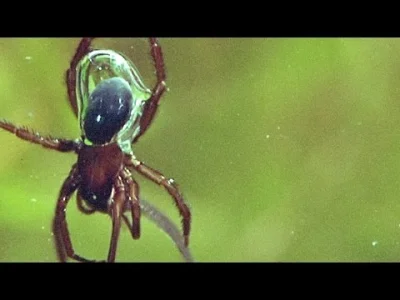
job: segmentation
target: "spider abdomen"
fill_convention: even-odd
[[[81,183],[78,191],[81,197],[93,207],[99,210],[106,211],[108,207],[108,201],[110,198],[113,184],[115,179],[122,168],[123,164],[123,154],[122,152],[117,144],[111,144],[103,146],[88,146],[84,145],[78,156],[78,167],[81,178]]]
[[[101,81],[91,94],[88,101],[83,117],[83,127],[86,138],[90,140],[92,143],[100,145],[110,141],[115,134],[123,127],[128,120],[130,116],[132,108],[132,94],[129,84],[123,79],[118,77],[114,77]]]

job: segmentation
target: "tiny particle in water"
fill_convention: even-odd
[[[268,134],[267,133],[266,138],[269,139],[270,135]]]
[[[27,60],[31,60],[33,58],[30,56],[26,56],[25,59]]]
[[[277,126],[277,130],[280,130],[280,126]]]
[[[31,198],[31,202],[37,202],[37,199],[33,198]]]
[[[45,228],[46,227],[42,226],[41,229],[44,230]]]
[[[372,247],[373,245],[375,247],[378,243],[378,241],[373,241],[372,243]]]
[[[29,118],[33,118],[33,113],[31,112],[29,112],[28,115]]]
[[[294,233],[294,231],[291,231],[292,236]]]

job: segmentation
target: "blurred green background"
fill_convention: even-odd
[[[301,38],[281,39],[161,38],[170,91],[165,95],[157,117],[151,128],[134,147],[137,157],[177,181],[192,209],[193,218],[191,248],[196,261],[236,261],[400,261],[400,125],[400,39],[319,39]],[[51,222],[60,187],[76,159],[75,155],[55,152],[21,141],[7,132],[0,131],[0,212],[0,261],[57,262],[51,229]],[[79,39],[0,39],[0,117],[58,137],[75,138],[79,136],[78,124],[68,103],[64,76]],[[110,217],[100,214],[88,216],[80,214],[73,197],[67,213],[71,236],[77,253],[88,258],[106,259],[111,229]],[[132,240],[129,231],[123,226],[116,261],[181,261],[180,255],[168,237],[146,219],[142,219],[142,237],[139,241]],[[139,68],[148,86],[152,87],[155,81],[147,39],[97,39],[93,45],[121,51],[131,58]],[[157,206],[179,224],[179,216],[172,200],[164,190],[136,175],[141,185],[141,195]]]

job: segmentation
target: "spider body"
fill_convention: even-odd
[[[117,144],[111,144],[103,146],[88,146],[84,145],[80,151],[78,157],[78,163],[77,168],[80,175],[80,182],[78,190],[78,197],[80,197],[88,203],[92,207],[97,210],[106,212],[109,206],[109,200],[111,199],[111,195],[113,183],[123,168],[123,153]]]
[[[76,190],[78,208],[87,215],[97,211],[109,214],[112,219],[112,232],[107,261],[115,262],[118,239],[122,220],[127,223],[134,239],[140,238],[140,219],[142,210],[172,237],[182,254],[189,260],[190,256],[187,251],[190,230],[191,214],[175,182],[171,179],[166,179],[161,173],[138,160],[133,154],[132,145],[146,132],[154,118],[161,97],[165,91],[165,73],[162,51],[156,39],[150,38],[151,55],[154,61],[157,79],[156,86],[151,90],[145,87],[136,68],[132,62],[121,54],[110,50],[91,50],[91,38],[82,38],[66,74],[66,79],[70,104],[79,121],[82,138],[75,140],[45,137],[26,128],[16,126],[6,121],[0,121],[0,127],[27,141],[41,145],[46,148],[63,152],[74,152],[78,155],[77,163],[73,165],[69,175],[62,185],[57,204],[53,226],[60,252],[65,252],[66,256],[81,262],[89,261],[75,253],[66,222],[66,208],[71,197]],[[179,241],[173,228],[167,218],[163,217],[154,207],[140,202],[138,185],[131,175],[135,172],[162,186],[172,196],[182,217],[183,233],[183,242]],[[132,225],[124,215],[127,210],[132,214]]]

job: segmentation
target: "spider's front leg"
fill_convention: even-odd
[[[156,170],[146,165],[135,158],[126,156],[125,159],[125,163],[128,168],[134,168],[138,172],[147,178],[156,183],[164,187],[167,191],[173,198],[182,218],[183,231],[184,241],[186,248],[189,244],[189,238],[191,226],[191,213],[189,208],[186,204],[180,192],[177,184],[171,179],[166,179],[163,174]]]
[[[57,202],[56,213],[53,226],[55,237],[58,242],[61,242],[66,254],[70,258],[80,262],[96,262],[93,260],[89,260],[82,257],[76,254],[73,248],[68,229],[66,218],[66,211],[67,205],[72,195],[78,187],[80,183],[80,177],[79,177],[77,165],[75,164],[66,180],[65,180],[61,189],[59,197]],[[60,248],[58,252],[64,252]],[[61,243],[57,243],[59,247]]]
[[[54,150],[61,152],[78,151],[80,147],[80,143],[78,141],[62,139],[50,137],[49,136],[45,137],[38,133],[21,126],[17,126],[5,120],[0,120],[0,128],[1,128],[15,135],[19,138],[26,141],[33,143],[38,144],[46,148]]]

